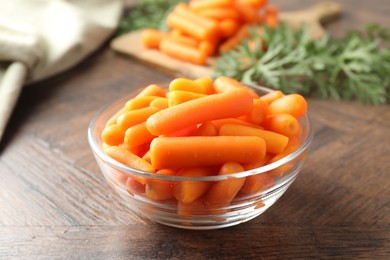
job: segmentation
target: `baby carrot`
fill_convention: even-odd
[[[198,40],[206,40],[211,38],[215,32],[215,31],[205,27],[202,25],[191,20],[187,17],[178,14],[174,12],[173,12],[169,14],[167,18],[167,22],[168,26],[172,29],[177,29],[194,38]],[[159,44],[161,49],[161,44],[163,41]]]
[[[153,114],[161,110],[157,109],[159,108],[149,106],[149,107],[142,108],[136,110],[128,111],[119,116],[117,120],[117,124],[123,129],[126,130],[130,127],[137,124],[144,122]]]
[[[267,3],[267,0],[235,0],[240,4],[245,4],[249,5],[254,8],[260,8],[264,7]]]
[[[169,181],[161,180],[156,180],[150,179],[146,181],[145,191],[145,195],[149,198],[153,200],[164,200],[169,199],[174,197],[173,193],[174,183]],[[171,169],[161,169],[156,172],[156,174],[160,174],[169,176],[173,176],[177,174],[176,173],[175,171]]]
[[[146,122],[144,122],[130,127],[126,130],[125,134],[124,141],[127,147],[136,147],[144,144],[149,143],[156,137],[150,133],[147,129],[146,126]]]
[[[175,106],[186,102],[192,100],[206,96],[204,94],[200,94],[193,92],[187,91],[183,91],[177,90],[170,92],[170,93],[168,97],[168,103],[169,107]]]
[[[127,145],[122,145],[121,147],[125,148],[125,149],[134,154],[142,158],[147,151],[149,150],[150,142],[149,143],[145,143],[137,146],[131,147],[125,146]]]
[[[164,97],[160,97],[158,98],[157,98],[152,101],[151,100],[150,106],[158,108],[160,110],[167,108],[168,108],[168,99]]]
[[[201,215],[205,213],[206,212],[206,208],[201,197],[189,203],[184,203],[180,201],[178,201],[178,214],[183,217],[189,218],[193,216],[194,215]]]
[[[201,51],[205,53],[209,56],[213,56],[215,54],[217,47],[217,40],[213,40],[209,39],[211,40],[204,40],[200,42],[198,47]]]
[[[152,165],[136,155],[130,152],[124,148],[117,146],[112,146],[106,150],[106,153],[111,157],[121,163],[133,168],[147,172],[155,172],[155,168]]]
[[[307,103],[304,97],[299,94],[290,94],[282,97],[272,102],[269,107],[269,114],[277,114],[286,113],[298,118],[306,113],[307,109]]]
[[[207,192],[204,198],[205,205],[208,207],[223,207],[228,206],[244,184],[246,178],[231,178],[231,179],[219,181],[212,185]],[[218,174],[218,175],[222,175],[235,173],[245,171],[244,169],[240,164],[232,162],[227,163],[223,164]]]
[[[215,94],[214,89],[214,83],[212,79],[208,77],[202,77],[204,78],[199,78],[194,80],[194,82],[202,86],[202,90],[204,88],[206,91],[207,92],[203,94],[209,94],[207,95],[214,94]]]
[[[184,45],[196,48],[199,46],[199,42],[198,40],[188,36],[180,34],[172,33],[170,33],[167,37],[171,40],[179,43]]]
[[[147,107],[150,105],[151,101],[159,97],[157,96],[142,96],[140,97],[136,97],[126,102],[125,107],[125,111],[128,111],[142,108]]]
[[[236,8],[240,14],[243,19],[244,19],[244,23],[248,24],[257,23],[260,21],[260,16],[258,10],[247,4],[241,3],[236,3]]]
[[[275,180],[273,175],[266,172],[265,173],[261,173],[256,175],[253,175],[246,177],[245,183],[243,185],[241,189],[241,192],[247,195],[249,195],[254,194],[258,192],[263,191],[275,185]]]
[[[168,133],[170,134],[162,135],[159,136],[163,137],[177,137],[192,136],[197,130],[197,126],[198,125],[194,124],[172,132]]]
[[[173,80],[172,80],[169,85],[169,90],[171,93],[178,90],[192,92],[206,95],[208,90],[205,88],[207,87],[194,81],[189,79],[183,78],[177,78]]]
[[[165,90],[161,87],[160,86],[155,84],[152,84],[147,86],[139,93],[138,93],[136,97],[147,96],[154,96],[165,97],[166,95]]]
[[[204,17],[211,18],[209,19],[219,20],[230,19],[235,21],[239,21],[241,18],[240,14],[236,9],[229,7],[216,7],[214,8],[204,8],[197,11],[196,13]]]
[[[134,196],[134,193],[138,194],[146,192],[145,191],[145,183],[138,181],[140,180],[136,178],[134,178],[138,176],[129,176],[126,183],[127,188],[127,192],[132,196]]]
[[[123,143],[125,132],[119,125],[115,124],[112,124],[105,127],[102,132],[102,138],[103,142],[107,144],[112,146],[114,145],[118,145],[122,143]]]
[[[143,43],[145,47],[150,48],[158,48],[162,40],[162,39],[166,37],[166,33],[164,33],[154,29],[144,29],[141,36],[142,43]]]
[[[219,29],[221,33],[221,37],[223,38],[227,38],[230,37],[235,34],[238,29],[240,25],[236,20],[230,19],[224,19],[219,22]]]
[[[213,120],[212,122],[216,127],[218,132],[222,125],[227,124],[235,124],[248,126],[258,128],[262,128],[258,125],[256,125],[244,120],[239,119],[235,118],[223,118],[225,119]]]
[[[258,168],[263,166],[267,164],[274,155],[270,154],[271,153],[266,153],[265,157],[261,160],[253,163],[245,164],[242,165],[246,171]]]
[[[192,181],[182,181],[176,184],[174,188],[174,195],[177,200],[183,203],[190,203],[196,200],[204,194],[208,190],[212,183],[213,182]],[[184,168],[179,171],[177,175],[181,176],[190,177],[196,177],[209,176],[214,174],[214,169],[209,167],[197,167],[195,168]]]
[[[190,4],[190,8],[194,10],[207,9],[211,9],[221,7],[232,7],[234,2],[234,0],[197,0],[195,1],[191,1]]]
[[[214,124],[212,122],[208,121],[209,122],[202,123],[197,129],[194,134],[196,136],[217,136],[218,134],[218,130]]]
[[[277,99],[281,98],[282,96],[283,98],[283,94],[280,90],[276,90],[271,92],[270,92],[261,96],[260,99],[265,101],[269,104],[270,104]]]
[[[150,149],[142,156],[142,160],[143,159],[148,162],[151,163],[150,153]]]
[[[219,52],[222,53],[229,50],[233,49],[237,44],[241,43],[242,39],[247,37],[249,34],[248,26],[247,25],[243,25],[234,35],[226,39],[219,47]]]
[[[289,114],[275,114],[268,116],[266,120],[263,125],[266,129],[289,137],[295,136],[299,136],[301,132],[301,128],[299,123],[297,119],[291,115]]]
[[[150,147],[151,153],[151,163],[156,169],[176,167],[174,168],[220,165],[224,163],[234,161],[238,163],[251,163],[263,159],[266,152],[266,147],[264,139],[254,136],[192,136],[188,137],[158,137],[153,140]]]
[[[200,25],[210,31],[214,33],[216,33],[218,29],[218,26],[216,21],[215,20],[204,17],[194,12],[189,8],[187,4],[183,3],[180,3],[175,7],[173,12],[183,17],[185,17],[195,23]]]
[[[191,125],[213,120],[224,118],[235,117],[240,116],[248,112],[251,108],[253,103],[253,99],[249,93],[245,90],[240,88],[230,90],[224,93],[211,95],[189,101],[160,111],[155,114],[150,116],[147,121],[147,127],[150,132],[155,135],[168,134],[168,133]]]
[[[256,125],[260,125],[266,120],[268,108],[268,103],[260,99],[254,99],[253,102],[253,106],[251,110],[246,114],[238,118],[247,121]]]
[[[200,49],[187,46],[169,39],[166,39],[161,42],[160,47],[160,51],[165,54],[174,58],[184,61],[189,62],[200,65],[204,65],[206,63],[207,57],[206,53]]]
[[[292,169],[292,168],[295,164],[295,160],[291,161],[280,166],[268,172],[271,174],[275,176],[282,176],[288,171]],[[286,147],[286,149],[280,153],[276,155],[270,159],[269,164],[270,164],[279,160],[283,158],[292,153],[299,148],[300,145],[298,144],[294,145],[293,145]]]
[[[259,98],[258,94],[251,89],[245,86],[245,85],[234,79],[226,76],[220,76],[215,79],[214,84],[215,89],[216,93],[223,93],[231,89],[244,89],[254,98]]]
[[[288,137],[277,133],[247,126],[242,125],[230,124],[226,124],[221,126],[219,130],[219,136],[257,136],[262,138],[265,140],[267,152],[276,154],[283,151],[287,145],[288,141]]]

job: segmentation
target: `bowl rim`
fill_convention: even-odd
[[[105,111],[110,107],[122,103],[129,98],[132,94],[129,95],[108,103],[97,111],[88,125],[88,141],[91,148],[95,155],[97,156],[111,167],[129,175],[134,175],[150,179],[170,181],[174,182],[187,181],[217,181],[226,180],[234,178],[242,178],[254,175],[265,173],[291,161],[298,157],[301,154],[309,147],[314,137],[313,122],[308,112],[301,117],[307,120],[309,126],[307,138],[296,150],[283,158],[272,163],[253,169],[236,173],[221,175],[203,176],[199,177],[183,176],[171,176],[147,172],[130,167],[117,161],[106,154],[98,143],[97,139],[94,134],[94,128],[98,120],[104,111]],[[275,90],[261,86],[252,84],[244,84],[250,87],[264,92],[270,92]]]

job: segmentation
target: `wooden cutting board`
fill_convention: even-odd
[[[135,31],[113,39],[111,42],[111,48],[118,52],[128,55],[145,63],[156,69],[162,70],[176,77],[198,78],[203,77],[210,77],[213,73],[213,69],[217,58],[209,58],[206,66],[197,65],[175,59],[167,56],[154,49],[148,49],[143,46],[141,42],[141,31]],[[303,23],[307,24],[309,32],[312,38],[317,38],[322,36],[325,32],[323,25],[341,14],[341,7],[339,4],[332,2],[322,2],[304,10],[285,12],[281,12],[279,15],[280,20],[285,22],[293,28],[297,27]]]

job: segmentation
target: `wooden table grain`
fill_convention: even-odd
[[[107,43],[90,57],[73,69],[52,78],[25,88],[12,117],[0,148],[0,259],[262,259],[390,259],[390,106],[367,106],[352,102],[309,99],[310,112],[314,121],[315,137],[311,151],[300,175],[278,202],[262,215],[246,223],[224,229],[209,231],[195,231],[183,230],[150,223],[135,216],[106,183],[94,159],[87,142],[87,127],[92,117],[102,105],[150,83],[168,82],[174,78],[112,51]],[[390,6],[387,1],[346,0],[337,2],[343,4],[343,15],[326,28],[337,38],[351,28],[357,28],[369,22],[376,22],[390,26]],[[316,2],[307,0],[298,1],[276,0],[271,2],[286,11],[303,8]]]

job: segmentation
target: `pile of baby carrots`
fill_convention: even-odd
[[[302,131],[298,118],[307,112],[307,102],[300,94],[283,95],[282,91],[274,91],[260,96],[250,88],[231,78],[222,75],[213,81],[209,78],[201,78],[194,80],[178,78],[170,82],[168,90],[153,84],[146,87],[136,96],[128,101],[107,123],[102,133],[103,149],[109,156],[128,166],[158,175],[179,176],[205,176],[229,174],[254,169],[276,161],[291,153],[300,146],[299,138]],[[243,178],[234,178],[217,182],[204,182],[184,181],[175,183],[167,181],[147,179],[139,176],[131,176],[117,171],[113,172],[114,179],[127,187],[129,194],[142,194],[152,200],[177,200],[181,214],[186,215],[190,209],[209,207],[219,208],[229,205],[236,196],[254,194],[270,187],[288,170],[291,165],[284,165],[268,172]]]
[[[166,21],[169,28],[169,32],[164,32],[153,29],[146,29],[143,31],[142,38],[143,45],[148,48],[155,48],[167,55],[183,61],[201,65],[206,64],[208,57],[213,56],[231,49],[236,45],[241,42],[242,38],[248,36],[248,29],[250,25],[264,23],[271,27],[275,27],[278,23],[278,9],[274,6],[268,5],[266,0],[193,0],[188,3],[179,3],[168,16]]]

